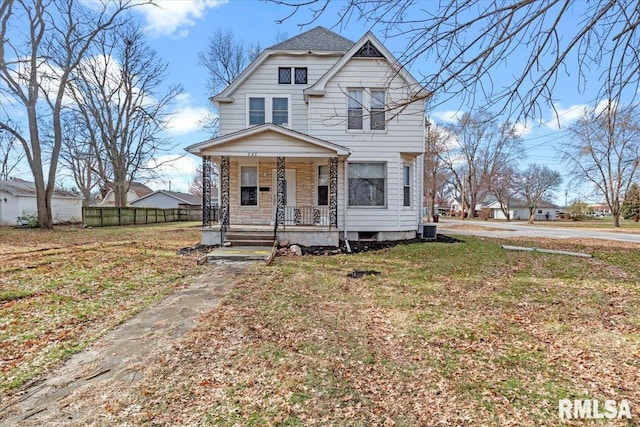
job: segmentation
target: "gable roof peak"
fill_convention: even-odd
[[[314,28],[267,48],[269,50],[293,50],[312,51],[316,50],[327,51],[334,51],[345,52],[352,48],[354,42],[340,35],[321,26],[318,26]]]

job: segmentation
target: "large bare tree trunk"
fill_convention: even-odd
[[[116,18],[126,10],[142,3],[131,0],[122,0],[100,3],[98,10],[88,8],[77,0],[69,0],[57,2],[38,0],[25,1],[4,1],[0,6],[0,89],[9,102],[4,105],[20,106],[26,114],[28,125],[28,137],[15,125],[0,117],[0,128],[9,132],[22,143],[34,180],[38,213],[38,225],[43,228],[52,228],[53,216],[51,210],[51,200],[54,190],[62,139],[61,112],[63,107],[63,98],[68,94],[69,82],[77,68],[88,55],[97,35],[117,25]],[[51,143],[50,156],[44,160],[42,146],[44,142]],[[8,29],[21,24],[25,28],[9,37]],[[46,173],[43,166],[46,162],[49,168]]]

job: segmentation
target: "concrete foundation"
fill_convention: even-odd
[[[292,244],[296,244],[306,246],[332,246],[336,247],[339,246],[339,240],[340,232],[336,230],[326,231],[328,230],[320,230],[316,231],[304,230],[287,229],[285,230],[278,230],[277,235],[278,241],[281,242],[287,240]]]
[[[416,237],[416,233],[415,229],[410,231],[381,231],[375,232],[376,237],[374,241],[387,241],[404,240],[413,239]],[[351,232],[351,231],[347,233],[349,241],[359,241],[359,232]]]
[[[202,228],[201,237],[201,244],[210,246],[219,245],[221,244],[221,231],[217,228],[212,228],[206,227]]]

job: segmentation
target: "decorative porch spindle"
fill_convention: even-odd
[[[230,211],[230,160],[229,156],[221,156],[220,173],[221,197],[221,203],[220,205],[222,209],[221,216],[222,225],[229,225]]]
[[[285,157],[277,157],[277,177],[276,218],[276,225],[283,225],[285,222],[285,193],[286,189],[285,162]]]
[[[202,223],[203,227],[211,227],[211,160],[210,156],[202,156],[202,197],[203,215],[203,219]]]
[[[330,222],[330,226],[337,228],[338,224],[338,216],[337,205],[338,197],[337,193],[338,185],[338,158],[333,156],[330,160],[329,193],[329,203],[330,211],[329,216]]]

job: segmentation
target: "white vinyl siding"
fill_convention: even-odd
[[[218,111],[220,119],[220,135],[224,135],[247,128],[248,95],[254,96],[289,97],[290,121],[289,128],[305,133],[309,133],[308,120],[308,107],[303,95],[303,89],[316,82],[321,76],[325,74],[339,57],[333,56],[314,56],[309,55],[293,56],[284,54],[271,56],[245,81],[240,85],[232,95],[233,102],[218,104]],[[307,68],[307,85],[299,84],[278,84],[278,78],[279,68],[291,68],[295,74],[295,68]],[[296,76],[292,75],[292,82]]]
[[[346,147],[350,148],[354,154],[365,153],[369,156],[396,156],[400,153],[413,153],[418,154],[424,152],[424,103],[419,101],[406,105],[399,105],[400,100],[406,100],[409,95],[406,83],[382,60],[362,59],[354,58],[344,66],[326,86],[326,94],[322,96],[309,96],[309,126],[310,134]],[[347,88],[351,89],[364,88],[381,89],[388,88],[385,93],[387,106],[389,110],[385,112],[385,131],[369,131],[365,123],[363,131],[351,131],[347,129]],[[367,107],[367,99],[362,101]]]
[[[290,101],[290,96],[279,96],[250,94],[252,95],[248,95],[247,105],[246,122],[247,127],[268,123],[273,123],[284,127],[288,127],[291,120]]]
[[[424,103],[419,101],[399,107],[399,102],[408,98],[407,84],[394,69],[381,59],[353,58],[325,85],[325,95],[304,97],[303,90],[321,78],[340,57],[331,55],[297,55],[280,54],[267,59],[231,96],[234,102],[218,104],[220,117],[220,134],[225,135],[248,128],[248,97],[265,97],[265,121],[272,120],[273,99],[288,97],[289,128],[349,148],[348,163],[382,163],[386,168],[384,183],[384,206],[349,206],[348,165],[341,158],[338,170],[338,216],[339,228],[352,232],[416,231],[419,220],[421,201],[421,163],[424,140]],[[258,157],[280,155],[287,157],[287,166],[291,156],[314,158],[317,166],[325,165],[332,151],[287,137],[283,137],[266,133],[216,147],[215,154],[247,157],[247,153]],[[367,92],[363,97],[363,129],[352,131],[348,129],[348,107],[346,98],[348,89],[361,89]],[[404,166],[410,166],[411,181],[410,185],[411,207],[404,206]],[[280,67],[292,69],[291,84],[278,84],[278,71]],[[295,84],[295,68],[307,67],[308,85]],[[384,94],[384,103],[392,110],[376,110],[376,100]],[[372,106],[371,99],[373,91],[381,91],[374,100]],[[314,184],[321,174],[318,169],[315,174]],[[319,194],[314,194],[312,199],[317,202]],[[373,123],[368,117],[374,114]]]

